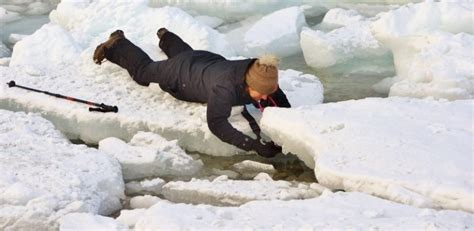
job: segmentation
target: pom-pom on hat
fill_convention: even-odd
[[[274,92],[277,88],[278,80],[278,63],[279,61],[277,57],[273,55],[266,54],[261,57],[254,62],[248,70],[246,74],[246,82],[249,87],[258,92],[262,94],[270,94]]]

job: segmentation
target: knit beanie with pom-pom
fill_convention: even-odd
[[[262,94],[271,94],[277,89],[278,81],[278,64],[279,60],[275,55],[264,55],[255,61],[248,70],[246,74],[246,82],[249,87],[258,92]]]

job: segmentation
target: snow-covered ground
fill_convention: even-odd
[[[82,230],[86,229],[119,230],[129,227],[139,230],[162,229],[351,229],[474,230],[474,179],[473,72],[473,4],[468,1],[429,1],[396,6],[385,3],[402,4],[412,2],[404,0],[337,3],[314,1],[190,1],[85,1],[63,0],[49,16],[51,21],[30,35],[14,34],[9,36],[9,43],[16,43],[12,52],[0,42],[0,229],[47,229]],[[156,29],[166,27],[179,35],[195,49],[211,50],[234,60],[270,52],[290,59],[296,54],[304,54],[307,64],[315,68],[328,68],[373,61],[375,70],[383,71],[387,67],[375,67],[379,60],[388,60],[393,56],[396,76],[382,81],[374,87],[378,91],[405,97],[373,98],[323,104],[323,86],[316,76],[290,69],[280,71],[280,87],[286,92],[294,109],[268,108],[263,114],[250,106],[251,113],[256,116],[266,134],[313,169],[318,182],[307,182],[272,180],[279,170],[267,162],[245,161],[212,167],[210,175],[203,176],[204,163],[195,152],[216,156],[236,156],[244,152],[217,139],[208,129],[205,117],[206,105],[177,101],[154,84],[147,87],[137,85],[124,70],[109,62],[99,66],[92,62],[93,49],[117,29],[123,29],[127,37],[157,61],[166,57],[157,45]],[[26,0],[6,0],[0,4],[0,26],[30,14],[40,14],[55,5],[56,1]],[[118,106],[119,113],[88,112],[87,106],[16,88],[9,88],[5,83],[11,80],[26,86]],[[236,128],[250,134],[248,123],[240,114],[242,107],[234,107],[230,121]],[[97,149],[71,143],[68,139],[80,139],[90,144],[99,145]],[[315,25],[310,23],[325,14],[323,21]],[[333,189],[349,191],[332,193]]]

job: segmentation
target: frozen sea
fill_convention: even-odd
[[[108,1],[5,0],[0,3],[0,154],[0,230],[217,230],[255,229],[260,230],[347,230],[474,230],[474,103],[474,3],[469,0],[413,1],[403,0],[377,1],[314,1],[160,0]],[[293,109],[271,108],[261,112],[249,106],[251,114],[256,117],[265,135],[283,147],[283,152],[270,160],[223,143],[208,130],[206,119],[206,105],[178,101],[153,84],[148,87],[138,86],[124,70],[109,62],[99,66],[92,62],[92,52],[115,29],[123,29],[127,37],[157,61],[167,58],[157,47],[156,29],[165,27],[179,35],[195,49],[211,50],[233,60],[271,53],[280,57],[279,85],[286,92]],[[119,113],[88,112],[86,105],[6,86],[11,79],[18,84],[80,98],[119,106]],[[242,107],[234,107],[229,121],[240,130],[251,135],[251,129],[241,115]]]

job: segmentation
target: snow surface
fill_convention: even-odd
[[[120,166],[116,160],[97,150],[83,145],[73,145],[48,121],[36,114],[15,113],[10,111],[0,110],[0,173],[0,229],[23,229],[30,230],[49,229],[57,226],[57,219],[69,213],[80,212],[108,215],[121,208],[120,199],[124,198],[124,186]]]
[[[473,25],[474,19],[474,5],[470,2],[460,2],[444,1],[440,2],[426,1],[422,3],[405,5],[396,10],[380,14],[378,20],[373,23],[372,32],[375,38],[383,45],[390,48],[393,53],[397,76],[392,79],[385,80],[374,88],[379,91],[389,91],[391,96],[405,96],[423,98],[428,97],[452,99],[472,99],[474,95],[474,68],[472,64],[474,60],[474,29]]]
[[[146,195],[142,196],[136,196],[130,199],[130,206],[132,209],[149,208],[160,201],[162,201],[163,200],[158,197],[149,195]]]
[[[134,227],[137,222],[143,215],[147,210],[148,209],[135,209],[129,210],[130,209],[128,209],[121,210],[120,215],[120,216],[115,219],[120,222],[129,226],[129,228],[134,228]]]
[[[275,141],[283,146],[284,151],[295,153],[309,166],[314,169],[319,183],[332,189],[343,189],[347,191],[361,191],[402,203],[423,207],[456,209],[474,212],[473,146],[474,128],[472,122],[474,105],[472,100],[461,100],[452,102],[392,97],[387,99],[372,98],[302,107],[295,109],[272,108],[265,110],[261,121],[263,130]]]
[[[60,219],[60,225],[59,230],[75,231],[75,230],[79,231],[88,230],[127,230],[128,226],[125,224],[123,224],[113,218],[90,214],[88,213],[71,213],[64,216]]]
[[[61,25],[76,40],[78,45],[82,46],[85,51],[83,55],[87,60],[91,59],[90,55],[98,44],[107,38],[110,33],[118,29],[123,30],[128,38],[146,51],[153,58],[157,58],[160,52],[160,59],[165,59],[165,55],[157,50],[158,41],[156,33],[159,28],[165,27],[177,34],[193,48],[199,50],[207,50],[227,56],[233,56],[234,52],[225,39],[223,35],[195,19],[192,16],[178,8],[171,7],[155,8],[148,7],[148,1],[144,0],[128,1],[95,1],[91,2],[70,0],[65,0],[60,3],[55,10],[51,12],[50,17],[51,23]],[[115,20],[103,20],[112,18]]]
[[[157,134],[146,132],[138,132],[131,140],[128,144],[121,140],[113,137],[107,138],[99,142],[99,150],[116,158],[121,163],[124,180],[131,180],[142,179],[147,177],[168,176],[188,176],[195,175],[202,168],[203,164],[201,160],[195,160],[177,145],[177,140],[169,141]]]
[[[175,230],[194,228],[208,230],[319,230],[323,229],[332,230],[346,229],[355,230],[453,230],[473,229],[474,225],[473,214],[457,211],[439,211],[428,209],[421,209],[384,200],[361,193],[327,193],[317,198],[304,200],[278,201],[258,201],[250,202],[238,207],[219,207],[204,205],[175,204],[165,201],[159,202],[145,212],[141,210],[136,213],[140,216],[134,227],[138,230],[156,230],[160,229]],[[130,216],[129,223],[133,223],[137,216]],[[119,220],[125,223],[123,218]]]
[[[310,184],[305,183],[282,181],[274,181],[269,177],[258,177],[256,181],[236,180],[230,180],[227,176],[223,175],[211,181],[207,180],[193,179],[187,182],[181,181],[170,182],[164,185],[162,189],[163,196],[168,200],[181,203],[210,204],[220,206],[232,206],[241,205],[250,201],[257,200],[282,200],[305,199],[312,198],[318,196],[327,189],[315,183]]]

